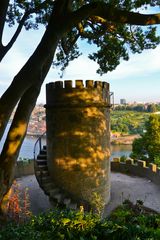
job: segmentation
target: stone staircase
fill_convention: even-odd
[[[78,209],[80,204],[77,203],[71,200],[71,198],[53,183],[53,181],[50,176],[48,169],[47,162],[47,151],[46,146],[43,146],[42,149],[40,149],[39,153],[36,158],[35,156],[34,163],[35,175],[40,186],[46,195],[48,195],[51,203],[55,206],[57,205],[61,207],[75,210]]]

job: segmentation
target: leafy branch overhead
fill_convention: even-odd
[[[158,11],[160,6],[160,0],[137,0],[133,1],[129,0],[103,0],[99,1],[71,0],[43,0],[45,1],[39,0],[30,1],[24,0],[16,0],[9,5],[7,21],[11,27],[17,21],[21,27],[24,25],[27,30],[31,28],[37,29],[39,24],[47,25],[52,9],[54,10],[57,16],[61,16],[62,21],[66,21],[68,25],[68,30],[59,42],[55,61],[53,62],[54,66],[60,66],[63,72],[70,62],[81,55],[81,53],[78,47],[80,40],[86,40],[89,44],[93,44],[95,52],[90,54],[89,53],[89,58],[97,62],[99,65],[98,73],[103,74],[113,70],[120,64],[121,59],[128,60],[130,52],[135,53],[140,53],[145,49],[155,48],[160,42],[160,37],[157,36],[156,25],[160,23],[160,13],[147,15],[138,13],[143,10],[144,13],[147,8],[151,10]]]

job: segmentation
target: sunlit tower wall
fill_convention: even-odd
[[[47,136],[47,163],[51,177],[54,183],[65,192],[69,194],[72,198],[80,203],[92,204],[93,193],[97,193],[105,204],[110,200],[110,163],[109,159],[110,155],[110,101],[109,84],[105,82],[89,80],[85,81],[85,87],[82,80],[76,80],[74,88],[71,80],[65,80],[47,84],[46,89],[46,114]]]

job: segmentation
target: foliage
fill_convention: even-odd
[[[151,104],[147,104],[149,105],[143,104],[138,104],[134,105],[136,104],[130,105],[127,104],[123,105],[119,105],[115,106],[115,110],[124,111],[132,111],[143,112],[147,112],[152,113],[158,111],[159,111],[160,107],[160,105],[159,104],[155,104],[153,103]]]
[[[0,235],[0,239],[6,240],[10,239],[19,240],[21,239],[26,240],[30,239],[33,240],[39,239],[40,240],[62,239],[67,240],[93,240],[108,239],[115,240],[117,239],[122,240],[131,239],[129,240],[160,239],[160,215],[148,210],[144,210],[140,203],[134,205],[127,200],[122,206],[117,208],[111,215],[109,218],[104,219],[100,219],[98,216],[91,213],[86,213],[79,211],[75,211],[63,210],[55,209],[54,211],[32,217],[30,221],[24,224],[17,225],[11,222],[1,229]]]
[[[160,164],[160,115],[156,114],[152,114],[146,122],[145,124],[145,128],[146,132],[142,134],[142,138],[138,139],[136,139],[133,143],[133,152],[132,157],[140,159],[148,159],[149,162],[153,162],[157,164]]]
[[[154,163],[159,166],[160,166],[160,155],[156,155],[154,158]]]
[[[147,112],[153,113],[157,111],[157,108],[155,104],[149,104],[147,107]]]
[[[142,138],[138,138],[140,139],[136,139],[133,141],[132,148],[132,153],[130,155],[131,158],[136,159],[143,160],[147,161],[147,152],[145,146],[144,139]]]
[[[117,65],[119,65],[121,59],[128,60],[130,52],[135,53],[140,53],[145,49],[155,48],[160,41],[160,39],[157,35],[155,26],[143,27],[134,25],[124,24],[117,21],[106,21],[105,18],[94,16],[90,16],[89,18],[85,18],[78,24],[73,24],[73,28],[59,41],[58,48],[56,55],[56,59],[54,62],[54,66],[61,66],[62,72],[67,67],[70,61],[78,57],[81,53],[78,47],[77,42],[78,38],[82,40],[86,39],[88,43],[97,46],[93,49],[97,50],[93,53],[89,54],[89,59],[96,61],[99,65],[99,69],[96,71],[100,74],[106,73],[115,69]],[[34,29],[38,29],[39,24],[47,25],[52,9],[58,9],[61,4],[60,11],[64,12],[63,15],[73,11],[77,11],[85,5],[91,4],[91,9],[94,1],[63,1],[63,3],[57,1],[45,0],[47,1],[37,0],[30,1],[24,0],[17,0],[10,3],[7,16],[7,21],[10,27],[16,23],[20,23],[23,15],[28,14],[24,23],[24,27],[28,30],[32,28]],[[108,4],[111,10],[112,8],[116,8],[120,10],[133,11],[149,7],[159,6],[159,1],[136,1],[102,0],[95,3],[100,4],[103,8],[103,4]]]
[[[120,157],[120,162],[125,162],[127,160],[127,156],[123,155]]]
[[[92,207],[96,213],[100,216],[103,211],[104,207],[104,205],[105,205],[103,200],[100,194],[96,193],[98,192],[93,192],[92,197],[92,202],[91,203]]]
[[[7,216],[9,219],[13,219],[14,221],[18,223],[19,222],[23,222],[28,220],[31,215],[31,213],[29,210],[30,204],[29,200],[28,189],[26,188],[23,193],[20,189],[20,186],[15,180],[12,185],[12,190],[11,195],[9,198],[7,206],[8,210],[7,211]]]
[[[19,24],[24,14],[27,14],[26,21],[24,22],[24,26],[26,30],[33,29],[38,29],[38,24],[42,24],[46,25],[47,24],[49,19],[49,15],[51,14],[51,11],[53,4],[51,0],[46,1],[36,0],[31,1],[21,0],[16,0],[13,2],[14,1],[10,1],[10,3],[8,7],[7,18],[6,20],[9,26],[11,27],[17,23]],[[36,13],[36,17],[35,15]]]
[[[144,126],[145,121],[148,119],[149,114],[145,113],[130,111],[118,111],[114,110],[116,111],[111,112],[111,128],[112,132],[118,132],[130,134],[140,134],[143,132]]]

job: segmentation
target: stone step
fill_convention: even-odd
[[[52,188],[49,193],[49,195],[51,199],[54,198],[55,194],[58,194],[60,190],[61,189],[54,187],[56,188]]]
[[[62,193],[58,193],[56,194],[55,194],[53,198],[59,203],[63,203],[64,195]]]
[[[43,150],[47,150],[47,146],[45,145],[43,145]]]
[[[49,174],[48,170],[44,170],[40,171],[39,168],[36,172],[36,176],[39,177],[49,177]]]
[[[43,148],[40,152],[40,155],[43,155],[47,156],[47,151],[44,149]]]
[[[38,170],[43,171],[48,171],[48,166],[46,165],[38,165]]]
[[[47,189],[43,187],[41,187],[45,194],[49,196],[50,198],[50,192],[52,189],[53,188],[49,188]]]
[[[35,162],[35,174],[40,186],[46,195],[48,195],[50,200],[53,204],[61,204],[59,205],[73,210],[77,210],[78,206],[77,203],[73,202],[72,201],[68,196],[64,195],[60,189],[53,184],[55,183],[53,183],[48,170],[47,161],[47,147],[45,146],[43,146],[43,148],[40,152]]]
[[[67,208],[71,202],[71,199],[69,198],[64,198],[63,203]]]
[[[47,165],[47,163],[46,159],[36,159],[36,163],[39,165]]]
[[[48,182],[46,183],[42,183],[42,188],[46,190],[50,190],[49,191],[55,187],[53,183],[52,182]]]
[[[37,157],[37,159],[47,160],[47,155],[45,154],[39,154]]]
[[[52,181],[50,176],[49,175],[47,176],[42,176],[41,179],[42,179],[42,183],[50,183]]]

